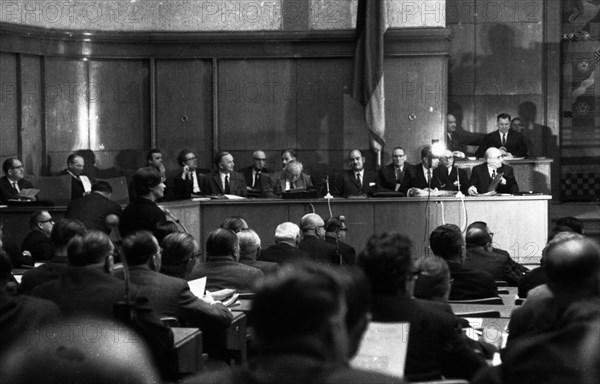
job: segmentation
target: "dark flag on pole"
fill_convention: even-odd
[[[384,61],[384,34],[387,28],[386,19],[385,0],[358,0],[356,31],[356,42],[353,79],[352,97],[365,107],[365,120],[369,129],[370,143],[373,150],[377,153],[378,165],[381,165],[381,151],[385,143],[384,137],[385,129]]]

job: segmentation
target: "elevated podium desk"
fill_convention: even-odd
[[[326,219],[331,213],[335,216],[344,215],[348,229],[346,242],[355,247],[358,252],[363,249],[371,234],[389,231],[396,231],[408,234],[415,244],[417,255],[428,253],[428,237],[431,231],[441,224],[448,223],[456,224],[463,229],[472,221],[486,221],[494,233],[495,246],[506,250],[517,260],[527,263],[537,263],[546,242],[548,229],[548,202],[552,196],[543,195],[466,197],[464,201],[455,197],[432,197],[429,202],[424,197],[346,199],[342,198],[326,199],[285,200],[279,199],[216,200],[195,202],[190,200],[169,202],[160,204],[173,214],[198,241],[202,250],[208,233],[217,228],[227,216],[242,216],[261,238],[263,248],[273,244],[276,225],[286,221],[297,223],[304,214],[314,211]],[[20,245],[27,233],[29,216],[36,208],[32,207],[9,207],[0,209],[0,219],[4,226],[4,240]],[[49,207],[49,211],[56,220],[64,216],[65,207]]]

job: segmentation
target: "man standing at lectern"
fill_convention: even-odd
[[[473,168],[469,184],[468,194],[471,195],[483,194],[489,192],[515,194],[519,192],[518,186],[514,176],[513,169],[509,166],[503,163],[503,156],[501,151],[497,148],[491,147],[485,153],[486,162]]]
[[[502,113],[497,116],[497,124],[498,130],[485,135],[481,145],[476,152],[476,156],[479,158],[483,157],[487,149],[491,147],[499,148],[505,156],[512,157],[527,157],[527,146],[522,135],[514,130],[510,130],[511,116],[505,113]]]

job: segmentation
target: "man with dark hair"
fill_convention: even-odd
[[[43,210],[33,212],[30,217],[29,226],[31,230],[21,244],[21,250],[29,255],[31,259],[23,255],[22,259],[22,263],[32,265],[37,262],[43,262],[52,258],[53,254],[52,244],[50,240],[50,235],[54,224],[54,220],[48,211]]]
[[[240,173],[234,171],[234,165],[235,167],[233,156],[228,152],[220,151],[215,158],[215,164],[216,168],[211,174],[206,176],[204,179],[203,189],[205,194],[212,195],[233,195],[244,196],[247,194],[246,187],[246,183],[243,177]]]
[[[238,239],[235,233],[227,229],[219,228],[210,233],[207,238],[206,243],[207,260],[203,263],[199,263],[189,275],[187,279],[188,281],[207,276],[206,290],[233,289],[242,292],[250,292],[254,291],[254,286],[257,280],[263,276],[263,272],[259,269],[255,268],[239,263],[239,244]]]
[[[488,272],[494,277],[495,281],[503,281],[507,282],[509,286],[516,286],[521,276],[512,269],[508,257],[500,254],[493,251],[491,235],[484,229],[476,227],[468,229],[466,235],[467,255],[467,259],[464,264],[465,267]]]
[[[324,240],[325,236],[325,224],[322,218],[318,214],[312,213],[302,216],[300,223],[300,228],[303,237],[299,244],[299,249],[307,252],[312,260],[318,263],[329,264],[339,264],[339,258],[336,253],[336,249],[335,244],[328,243]]]
[[[514,175],[513,169],[508,165],[503,163],[503,156],[500,150],[494,147],[489,147],[485,153],[486,162],[477,166],[473,167],[469,183],[468,194],[473,195],[497,192],[498,193],[515,194],[519,192],[519,188]]]
[[[75,199],[85,195],[91,193],[93,179],[91,181],[87,176],[83,175],[83,172],[85,164],[83,157],[76,154],[70,154],[67,159],[67,168],[59,173],[59,175],[71,175],[71,199]]]
[[[505,113],[502,113],[497,116],[497,130],[485,135],[482,143],[477,150],[476,155],[479,158],[483,157],[489,147],[499,148],[503,155],[511,157],[526,157],[528,153],[527,146],[523,137],[520,133],[510,129],[511,116]]]
[[[345,224],[345,219],[343,215],[339,217],[329,217],[325,223],[325,242],[335,245],[337,260],[332,260],[336,264],[343,264],[352,265],[356,264],[356,253],[355,249],[344,241],[346,237],[346,233],[348,229]]]
[[[498,254],[504,258],[508,258],[510,267],[513,273],[518,276],[521,277],[530,270],[529,269],[513,260],[510,255],[507,251],[499,248],[494,247],[492,242],[492,251],[497,254]],[[475,221],[468,225],[467,232],[472,228],[477,227],[485,230],[493,239],[494,233],[490,229],[486,222],[480,221]]]
[[[192,271],[200,256],[199,245],[191,234],[180,232],[174,232],[165,236],[161,243],[162,252],[161,255],[161,266],[160,273],[171,276],[187,280],[188,274]]]
[[[54,226],[50,235],[53,251],[53,257],[45,263],[31,270],[27,271],[23,274],[20,287],[20,291],[25,294],[30,294],[35,287],[45,283],[56,279],[66,271],[67,267],[67,246],[70,240],[78,235],[83,235],[87,228],[79,220],[64,218],[58,221]]]
[[[421,158],[422,162],[411,169],[406,176],[404,180],[404,189],[416,188],[420,189],[424,189],[428,188],[432,189],[439,188],[441,186],[438,168],[440,163],[440,158],[433,156],[431,146],[427,145],[421,151]]]
[[[313,264],[300,264],[286,266],[262,280],[253,300],[250,316],[252,317],[257,351],[252,361],[244,368],[209,373],[189,379],[186,383],[221,384],[315,383],[334,384],[348,384],[352,383],[371,384],[404,383],[402,379],[382,374],[356,369],[349,368],[346,363],[349,352],[349,337],[346,329],[347,311],[344,289],[341,285],[336,275]]]
[[[468,380],[481,368],[485,366],[485,362],[469,348],[458,319],[446,310],[443,304],[419,300],[413,297],[415,275],[413,267],[413,244],[407,236],[392,232],[372,236],[359,256],[359,263],[370,281],[373,294],[373,303],[372,307],[373,321],[382,322],[406,322],[410,323],[405,371],[406,377],[409,381],[436,380],[442,378],[463,378]]]
[[[465,243],[460,230],[456,225],[451,224],[447,224],[438,227],[432,232],[429,239],[432,252],[437,256],[443,258],[447,263],[453,280],[449,300],[467,300],[489,298],[498,296],[497,288],[493,276],[486,272],[472,269],[464,266],[465,254],[466,250]]]
[[[173,178],[173,199],[178,200],[190,199],[191,198],[206,194],[202,187],[204,175],[199,172],[195,153],[188,149],[184,149],[179,152],[177,158],[178,164],[182,167],[182,171]]]
[[[0,204],[6,204],[8,200],[32,200],[19,194],[22,189],[30,189],[34,187],[28,180],[24,179],[24,167],[21,161],[16,158],[8,158],[3,163],[2,167],[4,175],[0,179]]]
[[[92,186],[92,193],[71,201],[67,207],[66,218],[76,219],[81,221],[88,230],[100,230],[108,234],[110,233],[110,229],[106,223],[106,217],[112,214],[118,217],[121,216],[122,210],[120,205],[116,202],[111,200],[112,188],[108,182],[104,181],[97,181]]]
[[[165,172],[166,172],[163,162],[163,158],[162,151],[158,148],[152,148],[147,154],[146,160],[148,167],[154,167],[161,175],[163,182],[166,180]]]
[[[155,204],[156,200],[164,196],[164,191],[165,187],[160,175],[154,168],[147,167],[138,169],[133,177],[133,183],[138,197],[126,207],[122,214],[119,225],[119,229],[121,236],[125,236],[137,230],[147,230],[151,232],[155,230],[157,222],[166,221],[166,214]]]
[[[406,152],[404,148],[400,147],[395,147],[392,152],[392,162],[379,170],[379,177],[381,185],[380,184],[382,190],[401,192],[405,193],[408,189],[406,182],[408,179],[408,174],[413,165],[406,163]]]
[[[257,196],[262,196],[266,189],[270,176],[270,171],[266,166],[266,162],[267,158],[265,152],[261,150],[257,150],[252,153],[253,158],[252,165],[249,166],[242,169],[241,173],[245,180],[249,192],[253,193]]]
[[[333,183],[331,193],[335,196],[341,196],[345,197],[354,196],[364,196],[371,195],[377,191],[379,182],[376,174],[373,170],[364,170],[365,158],[362,152],[358,149],[354,149],[348,153],[348,161],[351,169],[343,171],[339,178]]]
[[[230,311],[220,302],[208,303],[198,298],[192,293],[186,280],[158,273],[161,268],[161,256],[159,244],[152,234],[146,231],[137,231],[123,239],[122,251],[128,265],[130,282],[137,287],[140,295],[148,298],[150,305],[158,317],[175,317],[179,322],[179,326],[187,326],[198,327],[205,332],[216,329],[223,329],[230,325],[233,317]],[[124,274],[117,274],[119,278],[124,278]]]
[[[277,263],[280,265],[285,263],[310,260],[310,255],[306,252],[297,248],[300,241],[300,230],[297,224],[289,222],[285,222],[278,225],[275,231],[275,244],[261,251],[261,252],[257,260]]]
[[[12,279],[12,265],[10,259],[0,250],[0,359],[2,358],[11,345],[22,337],[29,333],[33,334],[39,330],[43,325],[59,321],[61,316],[59,308],[53,303],[49,301],[30,297],[23,295],[15,295],[7,293],[7,285]]]
[[[584,226],[583,221],[575,217],[570,216],[568,217],[564,217],[560,218],[556,221],[555,226],[562,231],[569,229],[574,232],[579,234],[584,235]]]

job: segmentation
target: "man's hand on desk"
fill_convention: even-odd
[[[474,186],[470,186],[468,190],[468,194],[471,196],[477,195],[478,193],[478,191],[476,187]]]

